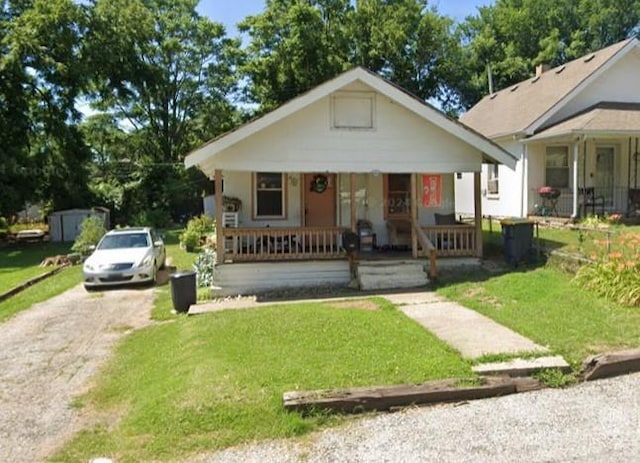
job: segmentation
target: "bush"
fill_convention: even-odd
[[[89,254],[91,246],[95,246],[106,232],[103,219],[97,216],[91,216],[84,219],[81,225],[81,230],[74,243],[71,249],[76,252],[78,252],[83,255]]]
[[[213,276],[215,260],[215,251],[208,249],[199,254],[193,266],[194,271],[197,273],[197,281],[198,287],[211,287],[213,284]]]
[[[7,219],[4,217],[0,217],[0,230],[6,230],[10,227],[9,226]]]
[[[590,258],[592,262],[580,268],[575,276],[574,281],[589,290],[624,305],[640,306],[640,234],[632,233],[622,233],[610,241],[595,241],[599,249],[591,253]]]
[[[202,240],[208,236],[214,234],[216,230],[215,220],[207,215],[202,215],[199,217],[195,217],[189,220],[186,230],[180,235],[180,242],[188,251],[192,251],[200,246]]]

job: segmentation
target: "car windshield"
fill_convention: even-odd
[[[149,246],[148,235],[145,233],[129,233],[127,234],[117,234],[105,236],[99,245],[97,249],[103,250],[129,248],[143,248]]]

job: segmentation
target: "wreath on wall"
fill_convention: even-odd
[[[327,189],[328,185],[328,180],[327,175],[319,174],[315,176],[311,182],[310,191],[318,193],[323,193]]]

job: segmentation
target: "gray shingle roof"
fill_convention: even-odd
[[[599,133],[636,134],[640,133],[640,103],[603,102],[591,107],[584,111],[554,125],[540,132],[528,140],[534,140],[576,134]]]
[[[628,44],[636,39],[628,39],[550,70],[537,77],[533,77],[507,88],[485,97],[459,119],[465,124],[490,138],[496,138],[501,136],[524,132],[535,122],[543,116],[593,74],[610,60]]]

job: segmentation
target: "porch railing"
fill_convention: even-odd
[[[341,227],[272,228],[227,228],[223,229],[225,256],[225,260],[244,261],[314,259],[332,259],[345,258],[346,254],[342,246],[342,233],[348,229]]]
[[[416,236],[418,248],[416,251],[417,256],[429,257],[429,275],[431,279],[436,279],[438,275],[437,262],[437,252],[436,248],[423,229],[417,224],[415,220],[412,220],[412,226]]]
[[[475,226],[466,224],[461,224],[457,225],[442,225],[421,227],[422,229],[435,248],[436,252],[439,257],[455,256],[456,257],[472,257],[477,255],[477,250]]]
[[[585,188],[579,187],[578,194],[578,212],[581,217],[594,214],[601,215],[607,213],[620,212],[636,216],[640,210],[640,189],[621,187],[604,188],[590,187]],[[537,189],[531,189],[529,193],[533,207],[530,213],[534,215],[549,216],[570,217],[573,212],[573,190],[569,188],[561,188],[559,197],[554,201],[546,200],[540,197]]]

